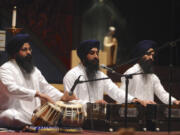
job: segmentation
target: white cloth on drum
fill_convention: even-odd
[[[51,98],[55,101],[59,100],[63,94],[64,93],[62,93],[47,82],[39,70],[35,67],[33,72],[28,76],[26,73],[26,75],[22,72],[14,59],[7,62],[0,67],[0,118],[5,115],[4,111],[7,111],[13,115],[11,116],[14,116],[14,112],[18,112],[15,117],[19,120],[27,124],[31,124],[31,118],[34,110],[40,106],[41,105],[39,97],[35,97],[35,95],[36,91],[39,90],[40,92],[48,94]],[[8,113],[6,117],[10,116]]]
[[[113,83],[111,79],[107,79],[105,80],[95,81],[90,83],[90,82],[81,83],[77,84],[74,90],[75,95],[79,98],[79,102],[82,104],[86,104],[88,102],[95,103],[95,101],[103,99],[104,93],[108,94],[110,97],[119,102],[122,103],[125,101],[125,92],[119,88],[118,87],[117,85]],[[82,64],[79,64],[79,65],[70,70],[65,76],[63,80],[64,88],[64,90],[69,91],[72,87],[74,83],[74,81],[80,76],[78,75],[82,75],[80,78],[81,81],[86,80],[88,80],[86,75],[85,68]],[[98,72],[95,78],[105,78],[108,76],[103,73],[104,72],[98,71]],[[128,98],[128,102],[131,102],[134,97],[130,96]]]
[[[163,103],[168,104],[169,102],[169,93],[166,92],[161,83],[158,77],[154,74],[149,74],[145,76],[141,75],[136,75],[131,79],[129,79],[129,83],[128,90],[129,94],[137,98],[144,100],[150,100],[154,101],[154,93]],[[139,64],[136,64],[133,66],[124,73],[125,74],[139,73],[143,72],[143,71]],[[123,78],[122,77],[121,82],[122,82],[120,88],[125,89],[125,79]],[[172,99],[172,103],[175,99],[176,100],[173,96]]]

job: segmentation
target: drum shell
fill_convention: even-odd
[[[59,119],[61,116],[60,110],[58,106],[57,108],[57,106],[50,103],[47,103],[42,106],[40,108],[32,117],[31,121],[32,123],[32,125],[37,126],[57,126],[59,121]]]
[[[71,102],[65,102],[59,101],[55,103],[59,106],[61,114],[60,122],[60,126],[71,127],[81,127],[83,125],[84,119],[84,110],[82,105],[80,104],[75,103]]]

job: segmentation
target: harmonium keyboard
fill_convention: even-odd
[[[134,128],[139,131],[144,131],[148,130],[155,131],[167,131],[168,129],[168,116],[169,112],[168,109],[168,105],[147,105],[147,107],[145,107],[139,104],[133,103],[129,103],[131,104],[127,104],[127,125],[128,129],[130,127]],[[87,115],[86,119],[84,123],[84,128],[87,129],[99,130],[108,131],[112,131],[116,130],[125,126],[125,105],[123,104],[104,104],[88,103],[87,106]],[[171,119],[170,123],[172,131],[179,130],[177,127],[180,125],[180,106],[175,105],[171,105]]]

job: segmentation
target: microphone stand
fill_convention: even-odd
[[[144,73],[140,72],[142,73],[135,73],[123,75],[118,73],[120,77],[125,77],[125,106],[124,115],[125,113],[124,127],[127,128],[128,119],[127,115],[128,111],[127,113],[128,109],[128,93],[129,79],[133,79],[131,78],[135,75],[150,74],[148,73]],[[116,73],[118,72],[113,72]]]
[[[81,75],[79,75],[79,76],[75,81],[69,93],[69,96],[72,96],[73,94],[73,92],[77,84],[79,83]]]
[[[173,59],[172,53],[173,55],[173,46],[171,46],[170,49],[170,55],[169,70],[169,100],[168,113],[169,111],[168,116],[168,133],[170,133],[171,129],[171,105],[172,107],[171,102],[172,100],[171,99],[172,91],[171,93],[172,89],[172,76],[173,66],[172,62],[173,64],[172,60],[173,61],[172,57]]]
[[[100,78],[88,80],[83,81],[79,81],[79,83],[90,82],[94,81],[98,81],[102,80],[111,79],[108,77],[104,78]]]
[[[155,54],[166,48],[170,46],[175,47],[177,42],[180,42],[180,38],[178,39],[174,40],[176,41],[168,42],[164,44],[160,47],[156,48],[152,51],[148,52],[145,52],[144,54],[131,59],[126,62],[123,62],[125,63],[114,65],[116,66],[112,69],[116,69],[125,65],[134,63],[135,62],[141,58],[143,58],[141,57],[145,55],[145,54],[149,55],[151,52],[155,52]]]
[[[127,128],[127,124],[128,120],[127,116],[128,106],[128,99],[127,101],[128,97],[128,91],[129,79],[132,79],[132,75],[126,75],[125,78],[126,79],[125,82],[126,86],[125,84],[126,88],[125,86],[125,113],[124,111],[125,115],[125,124],[124,122],[125,128]]]
[[[143,72],[139,73],[125,74],[126,75],[122,74],[121,74],[112,69],[108,71],[112,72],[114,74],[118,75],[120,77],[125,77],[126,81],[125,96],[125,111],[124,109],[125,118],[124,125],[126,129],[127,127],[127,113],[128,105],[127,107],[128,101],[128,91],[129,79],[133,79],[132,78],[134,75],[147,74],[149,73],[141,73]],[[103,78],[92,79],[90,80],[80,81],[80,77],[81,75],[75,80],[74,84],[71,89],[70,93],[72,94],[77,84],[87,82],[98,81],[103,80],[110,79],[109,77]]]
[[[82,83],[88,82],[97,81],[103,80],[110,79],[109,77],[103,78],[92,79],[90,80],[80,81],[80,77],[83,75],[79,75],[79,76],[75,81],[69,93],[70,97],[72,95],[75,88],[77,84]],[[91,122],[90,120],[91,124],[91,129],[94,130],[94,126],[93,122],[92,111],[90,111]]]
[[[124,123],[124,127],[127,128],[127,124],[128,120],[127,116],[128,106],[128,91],[129,79],[133,79],[131,78],[135,75],[150,74],[148,73],[139,72],[141,73],[124,74],[121,74],[112,69],[108,71],[110,71],[110,72],[117,75],[121,78],[121,77],[125,77],[125,108],[124,112],[125,118]]]
[[[151,54],[151,52],[155,52],[155,54],[159,52],[165,48],[170,47],[171,47],[170,50],[170,62],[169,66],[170,70],[169,81],[170,82],[169,85],[169,99],[168,114],[168,132],[170,132],[171,128],[171,122],[170,124],[171,116],[171,96],[172,80],[172,72],[173,68],[172,59],[173,49],[171,48],[175,47],[177,42],[180,42],[180,38],[178,39],[177,39],[171,42],[168,42],[164,44],[160,47],[159,48],[155,48],[154,50],[150,52],[146,52],[142,55],[129,60],[129,61],[126,62],[122,64],[118,65],[115,66],[115,68],[121,67],[122,66],[126,64],[130,64],[136,61],[142,57],[142,56],[146,54],[147,55]],[[129,80],[127,79],[132,78],[132,76],[128,76],[127,78],[126,76],[126,92],[125,107],[125,127],[127,127],[127,98],[128,88]]]
[[[115,70],[111,69],[113,70],[110,70],[110,72],[118,75],[121,77],[125,77],[126,78],[125,85],[126,83],[125,94],[125,121],[124,126],[125,124],[125,128],[127,128],[127,106],[128,100],[127,102],[128,96],[128,91],[129,79],[130,79],[134,76],[132,75],[147,74],[145,73],[138,73],[123,75],[119,73],[118,74]],[[151,51],[156,53],[167,47],[171,46],[171,54],[172,52],[172,47],[176,46],[176,43],[179,42],[180,42],[180,39],[176,39],[175,41],[165,43],[165,44],[160,47],[153,50],[154,51]],[[169,97],[169,104],[168,121],[168,131],[170,131],[170,127],[171,111],[171,87],[170,85]],[[128,61],[127,62],[120,65],[117,65],[116,68],[122,66],[126,64],[129,64],[136,61],[146,54],[147,55],[151,54],[151,52],[145,52],[143,55],[139,56]],[[102,78],[90,80],[82,81],[80,81],[78,78],[77,81],[73,89],[74,89],[77,84],[80,83],[95,81],[101,80],[110,79],[109,77],[106,78]],[[173,65],[171,64],[170,65],[170,84],[171,86],[172,84],[172,69]],[[172,63],[172,53],[171,56],[170,61],[171,61],[170,63]],[[79,78],[81,76],[77,77]]]
[[[168,111],[168,133],[170,133],[171,129],[171,114],[172,108],[171,110],[172,102],[171,104],[172,99],[171,101],[172,91],[172,80],[173,66],[173,47],[175,47],[177,42],[180,42],[180,39],[175,39],[177,40],[170,42],[165,43],[167,44],[162,45],[162,47],[159,47],[156,51],[158,52],[163,49],[167,47],[170,47],[170,51],[169,66],[169,96]]]

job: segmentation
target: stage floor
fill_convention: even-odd
[[[109,132],[93,131],[84,131],[80,133],[47,133],[49,132],[43,133],[35,133],[19,132],[0,132],[0,135],[120,135],[116,132]],[[137,131],[136,133],[135,131],[135,135],[180,135],[180,132],[173,132],[173,131],[169,133],[167,132],[141,132]]]

